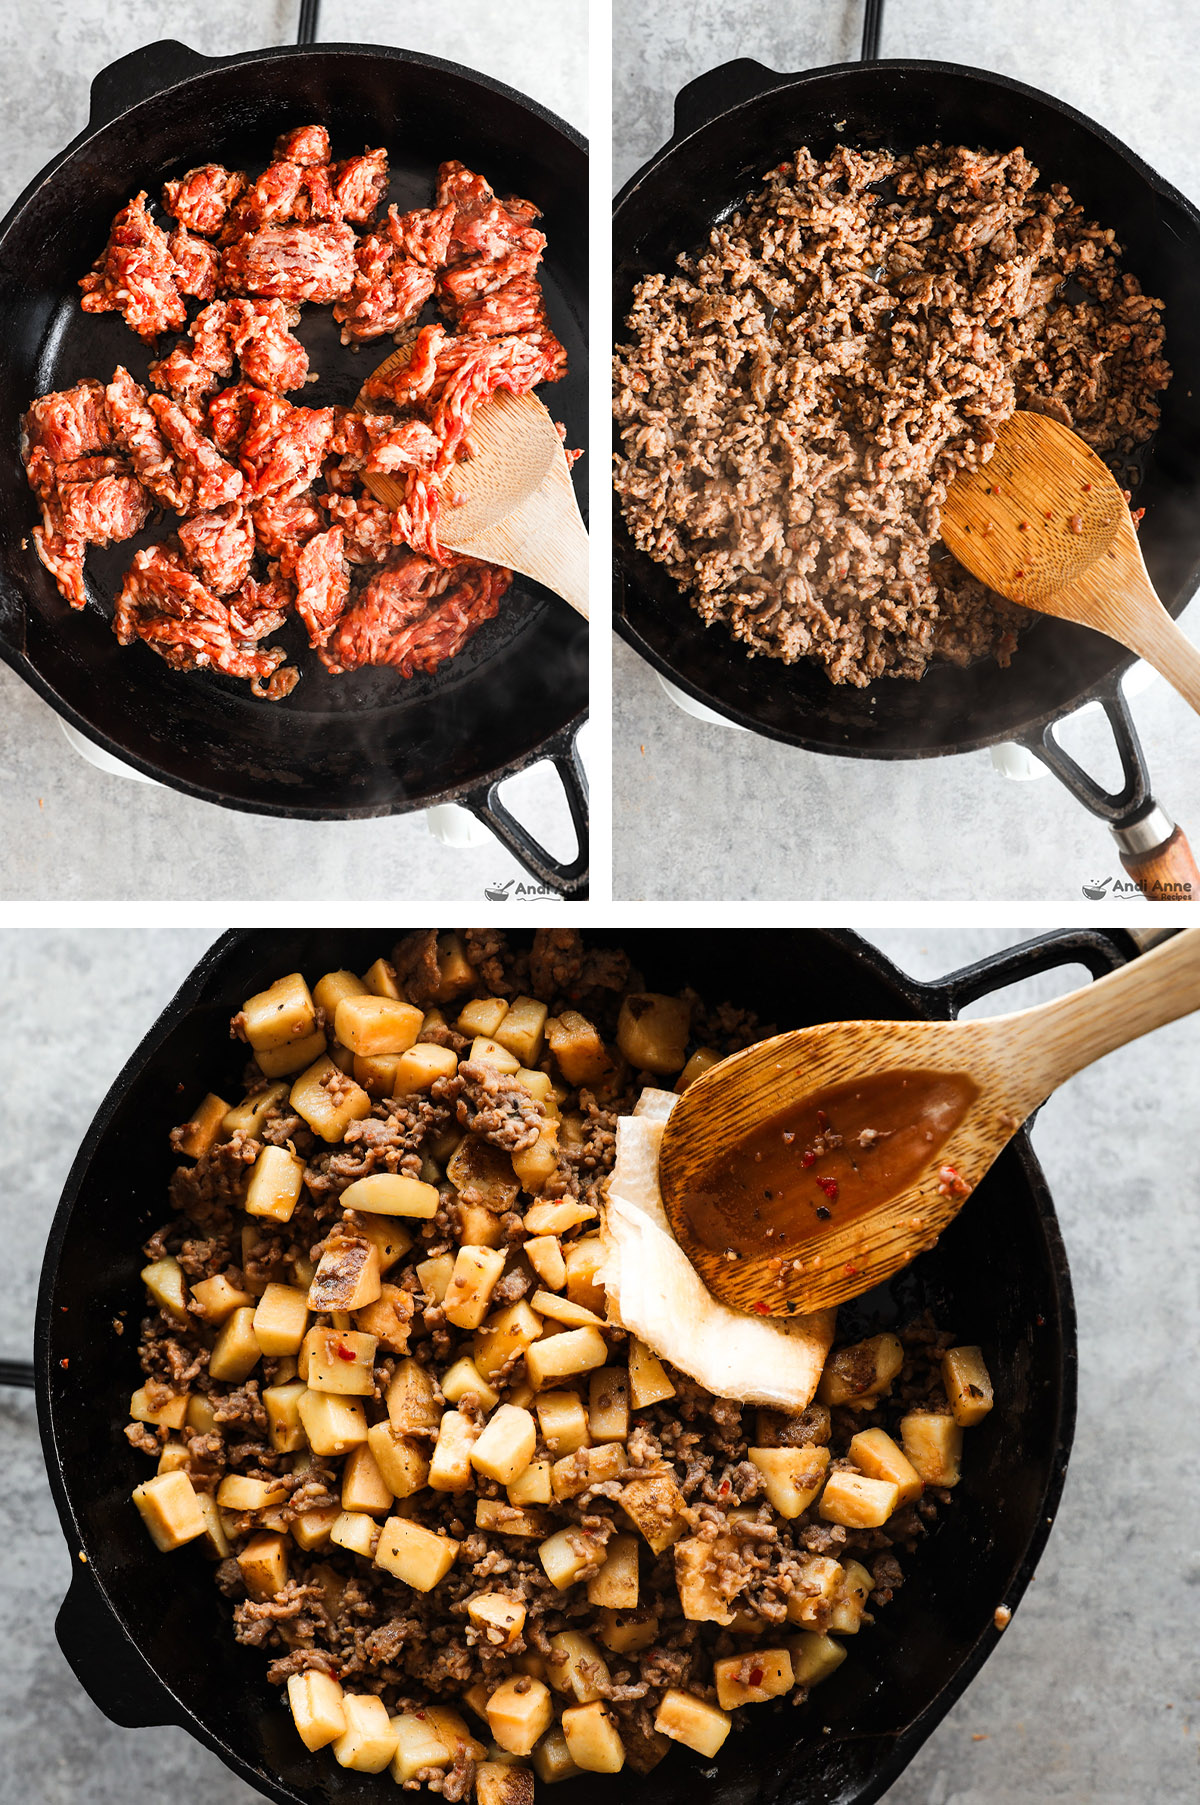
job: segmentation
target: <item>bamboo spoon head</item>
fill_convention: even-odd
[[[1126,500],[1106,465],[1074,432],[1046,415],[1018,411],[999,427],[991,458],[976,471],[959,473],[952,484],[942,510],[941,533],[945,545],[962,565],[997,593],[1030,608],[1092,623],[1085,611],[1053,606],[1053,598],[1068,590],[1111,548],[1123,524],[1134,539]]]
[[[666,1124],[659,1165],[659,1183],[672,1231],[711,1292],[735,1308],[774,1316],[813,1311],[863,1293],[931,1247],[1040,1098],[1021,1058],[990,1023],[853,1022],[821,1025],[762,1041],[718,1063],[687,1089]]]

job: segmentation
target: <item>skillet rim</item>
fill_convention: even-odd
[[[1114,661],[1091,685],[1057,707],[1038,713],[1009,728],[947,744],[879,746],[836,743],[803,730],[812,714],[802,713],[800,729],[761,721],[756,714],[707,691],[648,643],[631,616],[652,608],[636,573],[640,564],[653,562],[633,545],[614,489],[612,496],[612,628],[660,676],[729,722],[758,736],[821,755],[867,760],[914,761],[981,751],[1012,741],[1034,748],[1049,731],[1092,702],[1103,707],[1138,660],[1136,654],[1114,645]],[[757,91],[692,125],[680,127],[677,114],[671,135],[627,181],[614,198],[612,219],[614,276],[613,300],[614,342],[628,308],[626,285],[617,285],[618,239],[623,207],[670,159],[698,135],[769,98],[832,76],[876,77],[920,73],[952,78],[965,76],[1042,104],[1110,147],[1156,195],[1182,210],[1195,230],[1200,258],[1200,208],[1105,126],[1057,96],[999,72],[932,59],[891,58],[835,63],[795,72],[773,70],[755,58],[735,58],[704,71],[675,94],[673,108],[691,88],[710,83],[732,64],[754,64],[765,78]],[[1184,612],[1200,587],[1200,528],[1195,553],[1184,587],[1186,595],[1167,609],[1174,619]],[[706,631],[681,590],[680,602],[697,624],[686,623],[693,638]],[[886,679],[877,679],[871,690],[886,697]],[[731,658],[740,650],[730,638],[727,650]]]

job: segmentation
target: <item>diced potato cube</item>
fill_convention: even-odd
[[[643,1606],[635,1610],[626,1612],[605,1608],[600,1610],[599,1638],[610,1651],[617,1654],[637,1653],[649,1647],[658,1639],[659,1618]]]
[[[908,1413],[900,1422],[901,1439],[905,1455],[926,1484],[951,1488],[959,1482],[962,1445],[962,1430],[951,1416],[918,1411]]]
[[[372,995],[402,1000],[402,993],[398,984],[394,966],[382,957],[375,960],[369,969],[363,975],[362,981]]]
[[[467,1490],[471,1483],[471,1454],[475,1444],[476,1432],[470,1420],[455,1410],[447,1410],[442,1414],[427,1483],[434,1490],[457,1493]]]
[[[318,1325],[307,1332],[301,1345],[300,1364],[301,1375],[311,1391],[346,1396],[371,1396],[374,1390],[373,1366],[376,1352],[375,1338],[363,1332],[322,1327]]]
[[[829,1627],[840,1634],[857,1633],[863,1621],[872,1621],[865,1608],[874,1583],[872,1574],[859,1563],[849,1559],[844,1565],[841,1585],[832,1610]]]
[[[290,1675],[287,1686],[289,1704],[298,1734],[309,1750],[314,1751],[326,1746],[345,1731],[346,1723],[341,1684],[334,1678],[316,1668]]]
[[[187,1469],[190,1463],[190,1456],[187,1448],[180,1442],[168,1440],[163,1446],[158,1461],[156,1472],[160,1474]]]
[[[247,999],[242,1009],[242,1026],[247,1040],[255,1052],[280,1048],[311,1034],[317,1026],[314,1000],[302,975],[298,972],[279,979],[266,990]]]
[[[872,1528],[881,1526],[897,1507],[898,1485],[887,1480],[871,1478],[851,1470],[839,1469],[830,1475],[820,1500],[819,1515],[823,1520],[854,1528]]]
[[[523,1379],[517,1384],[512,1384],[511,1377],[503,1382],[508,1388],[507,1402],[521,1408],[530,1408],[534,1403],[537,1394],[527,1380]]]
[[[568,1010],[545,1022],[545,1034],[549,1049],[564,1078],[572,1086],[586,1085],[593,1087],[612,1076],[614,1069],[613,1062],[593,1024],[577,1012]]]
[[[531,1236],[562,1235],[584,1222],[594,1219],[597,1212],[590,1206],[572,1201],[540,1203],[531,1205],[524,1215],[524,1226]]]
[[[375,1556],[376,1564],[418,1591],[427,1592],[441,1581],[454,1563],[459,1550],[459,1543],[447,1537],[438,1535],[416,1523],[394,1515],[384,1524]]]
[[[264,1075],[270,1078],[289,1076],[304,1069],[325,1053],[328,1044],[326,1035],[318,1030],[299,1039],[286,1043],[278,1048],[259,1050],[255,1056],[258,1064]]]
[[[571,1758],[561,1727],[554,1725],[549,1729],[536,1746],[531,1757],[536,1777],[544,1784],[553,1784],[576,1776],[580,1771]]]
[[[275,1083],[253,1092],[227,1112],[221,1125],[220,1139],[228,1139],[239,1132],[248,1138],[257,1138],[266,1119],[288,1094],[288,1084]]]
[[[446,1318],[459,1328],[475,1330],[486,1313],[491,1293],[504,1270],[506,1256],[502,1250],[483,1246],[464,1245],[459,1248],[448,1287],[443,1300]]]
[[[383,1482],[395,1498],[406,1498],[412,1496],[427,1484],[430,1462],[423,1445],[401,1432],[391,1421],[372,1425],[368,1430],[367,1443]]]
[[[360,1330],[374,1336],[378,1344],[390,1353],[401,1354],[407,1352],[414,1307],[413,1295],[397,1286],[382,1282],[379,1299],[355,1312],[355,1320]]]
[[[503,1149],[473,1134],[466,1134],[448,1159],[446,1175],[465,1203],[483,1206],[498,1215],[514,1207],[520,1186],[514,1171],[511,1156]]]
[[[342,1767],[366,1773],[378,1773],[388,1766],[396,1752],[397,1738],[382,1700],[374,1695],[359,1695],[345,1694],[342,1699],[347,1729],[331,1743],[334,1756]]]
[[[506,1754],[503,1759],[490,1759],[478,1765],[475,1778],[475,1805],[533,1805],[535,1793],[534,1772],[518,1764],[513,1757]]]
[[[454,1362],[442,1377],[441,1384],[443,1395],[448,1402],[456,1403],[470,1392],[477,1398],[484,1413],[493,1410],[499,1401],[499,1393],[484,1379],[470,1356],[464,1355]]]
[[[757,1649],[751,1654],[731,1657],[713,1662],[713,1672],[720,1706],[727,1711],[756,1702],[765,1702],[790,1690],[795,1682],[790,1653],[786,1648]]]
[[[549,1452],[556,1457],[562,1457],[590,1444],[588,1421],[581,1399],[575,1391],[555,1390],[542,1393],[536,1397],[535,1407],[543,1440]]]
[[[186,1322],[189,1318],[184,1277],[178,1262],[173,1256],[167,1256],[142,1268],[140,1275],[154,1303],[179,1321]]]
[[[609,1538],[604,1564],[590,1576],[587,1585],[588,1602],[596,1606],[616,1610],[635,1609],[639,1601],[639,1572],[637,1539],[634,1535],[621,1533]]]
[[[188,1427],[198,1434],[210,1434],[218,1427],[215,1415],[215,1409],[211,1400],[202,1394],[192,1394],[189,1399],[186,1421]]]
[[[795,1591],[788,1597],[787,1615],[790,1622],[819,1626],[827,1622],[835,1601],[842,1591],[844,1579],[844,1570],[838,1561],[826,1556],[815,1556],[805,1562],[801,1571],[801,1580]]]
[[[304,1162],[285,1147],[266,1145],[258,1155],[250,1176],[244,1206],[248,1214],[281,1222],[290,1221],[303,1188]]]
[[[714,1757],[723,1745],[732,1726],[732,1720],[726,1712],[691,1694],[672,1687],[663,1694],[654,1725],[657,1731],[709,1758]]]
[[[526,1618],[526,1606],[519,1601],[498,1592],[482,1592],[468,1599],[467,1608],[468,1618],[475,1627],[483,1632],[485,1640],[493,1646],[507,1646],[521,1634]]]
[[[371,1109],[371,1100],[367,1092],[340,1071],[329,1057],[323,1056],[308,1067],[293,1084],[290,1093],[291,1107],[320,1138],[330,1143],[342,1140],[351,1123],[368,1115]]]
[[[227,1474],[221,1481],[216,1494],[218,1504],[225,1510],[235,1513],[264,1511],[283,1502],[287,1496],[287,1488],[280,1482],[263,1480],[240,1474]]]
[[[566,1268],[559,1239],[554,1235],[534,1236],[525,1242],[522,1250],[541,1280],[549,1289],[557,1291],[563,1289],[566,1279]]]
[[[688,1060],[674,1088],[679,1093],[686,1091],[695,1081],[720,1060],[721,1056],[716,1050],[708,1047],[701,1047],[694,1052]]]
[[[355,1053],[351,1069],[355,1081],[361,1085],[374,1100],[393,1096],[400,1055],[365,1055]]]
[[[577,1704],[586,1704],[603,1697],[611,1685],[611,1673],[594,1641],[587,1635],[577,1631],[564,1631],[551,1636],[547,1667],[550,1684],[558,1691],[571,1694]]]
[[[210,1493],[202,1492],[195,1494],[205,1525],[202,1541],[211,1555],[219,1561],[229,1558],[233,1551],[224,1527],[223,1515],[215,1497]]]
[[[533,1416],[527,1409],[501,1404],[490,1418],[470,1451],[470,1464],[478,1471],[504,1485],[510,1485],[530,1463],[536,1446],[537,1428]]]
[[[254,1311],[247,1306],[234,1310],[220,1329],[209,1359],[209,1373],[215,1380],[239,1385],[250,1373],[261,1357],[261,1351],[254,1332],[253,1323]]]
[[[152,1403],[147,1389],[144,1385],[132,1394],[130,1404],[130,1416],[134,1421],[175,1430],[183,1428],[186,1421],[190,1394],[183,1393],[156,1404]]]
[[[382,1286],[378,1250],[374,1243],[363,1238],[339,1235],[329,1239],[321,1256],[307,1298],[308,1307],[318,1313],[346,1312],[350,1313],[368,1306],[380,1297]]]
[[[623,1507],[656,1554],[661,1553],[679,1539],[686,1526],[686,1503],[672,1473],[665,1471],[645,1475],[629,1482],[622,1489],[620,1500]]]
[[[588,1425],[593,1441],[625,1441],[629,1430],[629,1377],[626,1369],[618,1367],[607,1367],[592,1373],[589,1379]]]
[[[567,1708],[562,1715],[562,1726],[571,1758],[581,1770],[605,1773],[618,1773],[624,1765],[625,1752],[612,1715],[602,1701]]]
[[[452,1049],[431,1043],[414,1044],[397,1059],[392,1095],[399,1098],[429,1091],[436,1080],[453,1076],[458,1067],[458,1056]]]
[[[690,1029],[690,1004],[683,999],[656,993],[628,994],[623,1001],[618,1022],[617,1041],[620,1051],[635,1071],[648,1071],[660,1075],[680,1072],[685,1064],[687,1043]]]
[[[716,1623],[727,1627],[734,1622],[734,1613],[729,1600],[720,1589],[719,1583],[724,1563],[736,1552],[737,1544],[732,1534],[722,1533],[711,1542],[695,1535],[676,1542],[674,1553],[676,1584],[684,1616],[690,1621]]]
[[[174,1141],[179,1151],[189,1158],[198,1159],[212,1147],[221,1136],[224,1119],[231,1107],[222,1099],[210,1091],[191,1113],[190,1118],[175,1131]]]
[[[979,1346],[962,1346],[948,1349],[942,1357],[941,1368],[945,1390],[956,1423],[961,1427],[975,1426],[993,1407],[994,1399],[991,1379]]]
[[[344,998],[368,994],[369,986],[355,973],[345,968],[325,974],[313,988],[313,998],[330,1024],[334,1022],[338,1005]]]
[[[453,1758],[452,1753],[439,1738],[427,1713],[404,1713],[391,1718],[391,1725],[397,1736],[397,1746],[390,1770],[393,1778],[399,1785],[413,1780],[423,1768],[449,1766]]]
[[[551,1464],[547,1459],[532,1459],[507,1487],[507,1494],[510,1503],[519,1507],[548,1504],[552,1498],[551,1477]]]
[[[569,1244],[564,1251],[567,1274],[567,1295],[570,1300],[589,1309],[602,1319],[605,1315],[606,1299],[604,1288],[597,1276],[605,1258],[601,1237],[592,1234]]]
[[[530,1301],[532,1308],[545,1318],[574,1327],[591,1326],[604,1328],[604,1318],[583,1306],[548,1290],[536,1291]]]
[[[400,1055],[408,1051],[416,1042],[422,1026],[422,1012],[407,1003],[384,997],[365,995],[343,998],[337,1005],[334,1024],[337,1039],[354,1053],[366,1056]]]
[[[342,1470],[341,1502],[343,1511],[377,1514],[391,1510],[395,1495],[384,1477],[371,1448],[369,1429],[368,1441],[353,1448],[345,1459]],[[382,1425],[386,1430],[390,1425]]]
[[[526,1370],[530,1383],[539,1390],[549,1382],[603,1366],[607,1360],[608,1350],[602,1333],[592,1326],[568,1331],[537,1342],[527,1348],[525,1354]]]
[[[491,1733],[500,1747],[519,1756],[529,1755],[535,1744],[552,1722],[553,1708],[548,1688],[539,1680],[524,1675],[504,1681],[487,1700],[486,1714]]]
[[[290,1526],[290,1532],[299,1547],[306,1552],[316,1551],[329,1543],[333,1527],[342,1513],[338,1504],[306,1511],[294,1518]]]
[[[573,1525],[557,1532],[541,1543],[538,1550],[539,1558],[548,1578],[557,1589],[564,1590],[596,1565],[593,1552],[582,1531]]]
[[[373,1557],[380,1537],[380,1527],[368,1513],[353,1512],[343,1509],[338,1515],[330,1532],[330,1541],[369,1560]]]
[[[830,1461],[829,1449],[823,1445],[780,1448],[749,1448],[748,1457],[762,1475],[768,1503],[786,1519],[795,1519],[811,1504],[821,1490]]]
[[[541,1056],[545,1039],[545,1029],[548,1013],[545,1005],[523,994],[514,1000],[500,1024],[491,1030],[492,1036],[526,1067],[534,1067]]]
[[[410,1357],[399,1362],[386,1392],[386,1405],[390,1422],[399,1434],[410,1435],[436,1429],[441,1415],[441,1408],[437,1400],[433,1381],[429,1373],[418,1361]]]
[[[539,1193],[558,1170],[558,1125],[556,1121],[544,1120],[539,1127],[538,1139],[531,1147],[514,1152],[512,1156],[513,1169],[523,1188],[533,1194]]]
[[[923,1480],[891,1436],[881,1428],[872,1428],[857,1433],[851,1440],[847,1451],[848,1457],[861,1472],[874,1479],[893,1482],[897,1488],[897,1509],[921,1496],[924,1488]]]
[[[304,1431],[299,1415],[299,1401],[306,1388],[302,1381],[294,1380],[283,1384],[265,1388],[262,1393],[262,1401],[267,1412],[269,1437],[272,1448],[278,1452],[294,1452],[303,1447],[305,1440]]]
[[[477,974],[466,955],[460,936],[455,932],[444,932],[438,935],[437,959],[440,975],[437,1001],[447,1002],[475,987],[478,980]]]
[[[341,1455],[367,1439],[367,1426],[364,1408],[357,1398],[307,1389],[298,1402],[298,1412],[310,1447],[316,1455]]]
[[[215,1326],[224,1322],[235,1309],[246,1307],[252,1308],[255,1301],[252,1294],[234,1286],[221,1274],[201,1281],[191,1287],[192,1298],[199,1306],[204,1320]]]
[[[458,1016],[456,1026],[459,1033],[471,1038],[478,1036],[493,1037],[508,1012],[509,1005],[505,999],[491,996],[471,1000],[464,1005]]]
[[[847,1651],[844,1645],[828,1635],[811,1631],[804,1631],[789,1639],[788,1646],[792,1661],[795,1686],[811,1688],[829,1676],[846,1657]]]
[[[554,1495],[560,1501],[577,1496],[590,1487],[616,1478],[626,1467],[626,1454],[623,1446],[618,1443],[606,1443],[596,1447],[579,1450],[555,1463],[551,1470],[551,1479]]]
[[[439,1303],[443,1302],[449,1289],[454,1269],[454,1256],[446,1252],[417,1263],[416,1269],[425,1297]]]
[[[254,1334],[261,1352],[270,1357],[298,1354],[307,1329],[308,1311],[305,1294],[296,1288],[277,1283],[269,1283],[253,1312],[252,1323]]]
[[[287,1585],[288,1571],[286,1539],[283,1535],[262,1531],[255,1535],[237,1556],[237,1562],[250,1597],[260,1602],[273,1597]]]
[[[525,1301],[521,1300],[492,1313],[475,1332],[473,1354],[476,1365],[485,1378],[491,1379],[503,1369],[517,1356],[526,1352],[542,1333],[542,1322]]]
[[[340,1200],[343,1208],[367,1214],[429,1219],[436,1215],[440,1200],[436,1187],[403,1174],[375,1173],[354,1181],[342,1192]]]
[[[817,1392],[820,1401],[831,1406],[866,1407],[886,1392],[903,1365],[903,1350],[899,1339],[892,1333],[884,1333],[858,1343],[837,1349],[827,1358]]]
[[[206,1523],[188,1474],[180,1470],[152,1477],[133,1489],[132,1498],[158,1550],[171,1551],[204,1534]]]
[[[381,1273],[385,1273],[405,1253],[412,1247],[413,1235],[399,1220],[380,1215],[363,1213],[358,1215],[354,1225],[355,1236],[371,1241],[378,1250]],[[309,1277],[316,1275],[314,1266]]]
[[[549,1514],[544,1511],[498,1500],[479,1498],[476,1505],[476,1524],[478,1528],[523,1538],[540,1538],[546,1536],[550,1523]]]
[[[464,1205],[460,1203],[458,1210],[458,1230],[457,1237],[461,1244],[492,1248],[500,1247],[504,1241],[504,1229],[500,1218],[483,1205]]]
[[[629,1339],[628,1367],[630,1386],[630,1396],[633,1409],[642,1408],[675,1395],[675,1388],[670,1380],[662,1363],[645,1344],[635,1337]]]

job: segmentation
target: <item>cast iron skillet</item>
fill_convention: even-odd
[[[50,1481],[70,1555],[70,1588],[56,1622],[60,1645],[85,1690],[108,1717],[120,1725],[180,1724],[271,1799],[289,1804],[375,1799],[379,1783],[305,1751],[266,1676],[263,1654],[236,1645],[208,1563],[194,1549],[158,1556],[129,1501],[147,1467],[119,1434],[138,1375],[141,1240],[163,1221],[172,1156],[167,1137],[188,1099],[228,1082],[236,1092],[242,1056],[228,1038],[227,1019],[247,994],[292,969],[361,968],[392,941],[387,929],[231,932],[203,958],[115,1082],[74,1161],[49,1237],[38,1296],[35,1359],[40,1428]],[[803,1800],[806,1805],[866,1805],[887,1790],[996,1645],[995,1606],[1017,1604],[1043,1549],[1059,1501],[1075,1422],[1075,1322],[1068,1267],[1049,1193],[1023,1131],[936,1248],[898,1281],[843,1309],[843,1334],[898,1323],[930,1306],[947,1329],[984,1347],[1001,1405],[971,1437],[962,1483],[934,1536],[906,1564],[908,1582],[808,1710],[761,1713],[751,1734],[733,1738],[712,1767],[676,1750],[645,1780],[625,1771],[617,1787],[590,1775],[563,1789],[564,1805],[690,1804],[703,1766],[714,1805]],[[691,982],[709,999],[727,998],[782,1028],[835,1017],[944,1018],[988,992],[1048,967],[1082,963],[1095,977],[1127,960],[1134,948],[1126,936],[1083,931],[1044,936],[935,984],[916,984],[855,935],[842,932],[642,931],[599,936],[627,947],[647,983],[669,990]],[[1000,1197],[1007,1231],[999,1238],[992,1226]],[[126,1313],[126,1333],[113,1334],[116,1313]]]
[[[741,58],[700,76],[678,93],[671,140],[624,186],[615,204],[613,314],[619,339],[637,281],[648,272],[671,270],[679,252],[693,248],[758,185],[765,171],[802,144],[824,157],[840,142],[905,151],[936,140],[1006,150],[1021,144],[1047,181],[1064,182],[1090,216],[1116,229],[1128,267],[1166,307],[1167,353],[1175,371],[1136,499],[1147,509],[1140,535],[1150,576],[1172,614],[1180,613],[1200,580],[1200,429],[1193,395],[1200,390],[1200,212],[1114,136],[1057,99],[1003,76],[935,61],[867,61],[792,75]],[[1084,805],[1110,824],[1125,852],[1148,852],[1168,838],[1172,825],[1153,801],[1144,759],[1119,685],[1134,657],[1097,632],[1041,616],[1030,628],[1008,670],[988,659],[963,670],[936,664],[916,683],[882,679],[863,689],[832,685],[816,663],[748,659],[722,627],[707,630],[664,569],[635,548],[617,504],[614,511],[614,627],[670,682],[744,728],[811,751],[869,758],[927,758],[1017,741],[1046,763]],[[1088,701],[1100,702],[1110,721],[1121,760],[1122,787],[1110,794],[1062,750],[1055,728]]]
[[[587,626],[563,602],[519,576],[497,616],[436,674],[403,682],[384,669],[330,678],[309,653],[298,688],[280,704],[255,701],[247,684],[209,672],[175,673],[145,646],[120,649],[109,627],[112,598],[136,545],[161,536],[161,529],[88,557],[91,606],[72,616],[27,541],[37,513],[18,456],[18,419],[34,395],[125,364],[142,380],[151,355],[117,315],[81,313],[76,282],[104,244],[114,212],[141,187],[157,200],[163,180],[207,160],[261,168],[280,130],[313,118],[328,125],[337,155],[382,143],[390,151],[390,198],[404,207],[429,204],[438,162],[454,156],[483,172],[499,191],[526,195],[542,208],[548,243],[543,275],[551,319],[568,350],[571,374],[546,395],[572,446],[586,445],[587,158],[584,140],[569,125],[499,82],[430,56],[375,46],[284,47],[217,60],[166,40],[131,53],[96,76],[87,128],[28,186],[0,227],[0,609],[0,655],[66,720],[119,759],[183,792],[239,809],[306,819],[367,818],[457,800],[472,810],[540,881],[570,896],[587,894],[587,795],[574,741],[587,706]],[[558,862],[515,821],[496,793],[501,782],[546,756],[555,760],[580,846],[574,860]],[[391,341],[355,353],[341,346],[329,310],[308,308],[299,330],[322,381],[305,394],[311,402],[348,404]]]

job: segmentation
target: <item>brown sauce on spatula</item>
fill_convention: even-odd
[[[713,1168],[703,1189],[689,1191],[679,1198],[697,1241],[709,1249],[747,1255],[786,1254],[788,1248],[831,1226],[843,1226],[903,1191],[929,1165],[966,1114],[979,1088],[964,1074],[921,1071],[891,1071],[831,1087],[768,1120]]]

